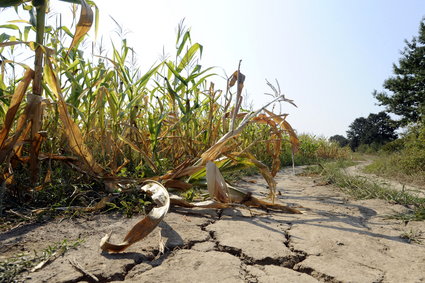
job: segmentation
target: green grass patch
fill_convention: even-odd
[[[372,164],[369,165],[364,168],[364,172],[378,175],[384,177],[399,181],[399,182],[418,186],[425,187],[425,151],[413,150],[405,151],[407,150],[401,152],[381,154],[380,156],[376,157]]]
[[[411,220],[416,220],[418,221],[425,220],[425,198],[421,198],[404,191],[395,190],[371,181],[364,177],[346,175],[343,169],[347,166],[347,162],[332,162],[317,166],[316,166],[306,171],[307,173],[320,175],[326,183],[333,184],[349,195],[357,199],[382,199],[395,204],[399,204],[407,207],[412,211],[409,214],[397,215],[393,216],[398,219]]]
[[[382,148],[378,155],[370,165],[365,168],[365,172],[382,176],[387,178],[394,179],[400,182],[425,188],[425,123],[419,123],[407,129],[406,133],[402,134],[400,138],[385,145]]]

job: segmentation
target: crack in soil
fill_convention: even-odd
[[[272,265],[286,268],[309,275],[322,282],[329,282],[331,283],[342,282],[329,275],[321,273],[309,267],[297,265],[303,261],[309,256],[305,251],[297,250],[291,245],[291,238],[290,231],[293,224],[290,222],[285,222],[289,227],[283,231],[285,239],[283,243],[291,252],[291,254],[283,257],[267,257],[260,259],[253,258],[245,254],[242,249],[229,246],[223,245],[218,240],[215,231],[207,230],[208,226],[215,223],[220,220],[223,213],[223,209],[217,210],[217,218],[210,219],[197,226],[203,231],[208,232],[208,237],[203,240],[197,240],[189,241],[181,245],[174,246],[172,249],[166,248],[166,251],[159,257],[153,255],[158,255],[159,250],[155,249],[149,252],[150,255],[135,259],[135,261],[124,266],[122,271],[115,273],[107,278],[103,277],[102,274],[92,274],[100,280],[98,282],[125,281],[130,271],[138,265],[144,263],[151,266],[141,273],[143,273],[155,267],[159,266],[168,258],[173,256],[175,252],[182,249],[191,250],[195,244],[212,241],[214,244],[213,250],[215,251],[227,253],[240,259],[240,275],[243,280],[248,283],[257,283],[258,279],[255,275],[251,274],[246,266],[251,266],[258,265],[263,266]],[[82,274],[81,276],[65,282],[66,283],[74,283],[83,281],[88,282],[97,282],[87,274]]]
[[[188,241],[186,244],[178,245],[170,249],[166,247],[166,251],[159,258],[151,257],[147,258],[147,262],[142,260],[140,262],[136,261],[135,263],[129,264],[126,266],[124,272],[120,272],[115,274],[109,278],[102,278],[98,276],[99,282],[124,281],[131,270],[138,265],[142,263],[147,263],[153,268],[161,265],[164,260],[173,255],[174,252],[181,249],[192,249],[195,244],[206,242],[210,241],[213,237],[209,231],[209,237],[204,240],[196,240]],[[202,231],[207,231],[206,227],[216,222],[221,218],[222,210],[217,210],[217,219],[210,219],[202,224],[198,225]],[[78,282],[82,280],[85,280],[89,282],[96,282],[89,276],[85,275],[75,280],[66,283],[71,283]],[[158,254],[160,251],[155,249],[150,252],[153,254]],[[145,270],[147,271],[151,269]]]
[[[294,270],[298,272],[304,273],[313,277],[318,280],[322,282],[337,283],[343,283],[343,281],[338,280],[334,277],[317,271],[310,267],[300,266],[299,266],[294,269]]]
[[[295,254],[299,256],[299,261],[294,263],[290,268],[297,272],[306,274],[322,282],[337,283],[338,283],[342,282],[327,274],[322,273],[317,271],[310,267],[304,267],[299,265],[299,263],[304,262],[302,261],[306,260],[309,255],[305,252],[304,251],[295,249],[293,245],[291,245],[291,240],[290,229],[291,231],[293,224],[290,222],[285,223],[289,226],[285,231],[285,239],[286,237],[285,246],[287,247]]]

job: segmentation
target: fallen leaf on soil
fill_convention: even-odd
[[[192,186],[193,185],[186,182],[180,180],[172,179],[170,180],[165,181],[164,186],[167,188],[176,189],[181,191],[185,191],[189,190]]]
[[[227,208],[232,206],[231,204],[221,203],[214,200],[209,200],[197,202],[189,202],[186,200],[178,196],[174,195],[170,195],[170,200],[171,204],[176,205],[183,207],[192,208],[196,207],[201,208],[214,208],[218,209]]]
[[[209,193],[211,198],[214,198],[218,201],[224,204],[228,204],[227,208],[233,204],[241,204],[246,206],[272,209],[279,210],[291,213],[298,214],[302,214],[302,212],[298,210],[281,204],[264,201],[259,199],[255,197],[250,193],[246,193],[230,186],[225,183],[224,179],[216,165],[212,162],[208,162],[206,167],[207,175],[207,184]]]
[[[146,192],[151,195],[152,200],[157,206],[152,209],[149,214],[136,224],[127,234],[122,243],[118,244],[113,244],[109,242],[111,234],[107,234],[101,239],[100,243],[100,247],[103,251],[112,252],[121,252],[134,243],[141,240],[154,230],[158,225],[164,217],[168,211],[170,203],[169,195],[167,191],[164,186],[157,182],[153,181],[150,181],[140,189]]]

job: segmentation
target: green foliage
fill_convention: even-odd
[[[377,174],[383,176],[397,179],[397,180],[422,186],[425,186],[425,127],[422,123],[417,125],[413,126],[399,139],[387,144],[382,148],[381,153],[374,161],[374,162],[365,168],[366,172]]]
[[[390,153],[402,151],[401,150],[405,147],[404,140],[400,138],[386,144],[381,147],[381,150],[384,152]]]
[[[123,214],[130,219],[133,215],[142,214],[147,214],[154,206],[154,204],[151,197],[146,194],[147,193],[142,192],[136,188],[134,188],[124,194],[120,195],[120,197],[113,198],[107,205],[106,211],[117,211]]]
[[[376,90],[373,94],[380,104],[386,106],[386,110],[391,113],[401,116],[401,120],[399,121],[399,125],[404,126],[410,123],[418,123],[425,115],[425,74],[424,70],[425,62],[425,18],[420,22],[419,35],[410,41],[405,40],[406,46],[398,63],[393,65],[394,76],[387,79],[384,83],[384,88],[393,93],[391,94],[384,92],[378,93]]]
[[[305,165],[316,164],[320,162],[332,160],[348,159],[350,156],[350,150],[346,148],[342,148],[338,145],[332,142],[329,142],[326,138],[322,137],[318,137],[314,135],[304,134],[299,135],[300,145],[299,151],[294,155],[294,159],[295,165]],[[289,143],[284,144],[283,152],[281,156],[282,164],[287,165],[292,165],[292,152]]]
[[[367,118],[362,117],[355,119],[353,123],[349,126],[349,130],[347,131],[347,135],[351,149],[354,151],[358,149],[360,145],[369,145],[373,149],[378,149],[378,147],[397,138],[395,131],[396,127],[393,122],[390,118],[389,115],[384,112],[379,112],[381,113],[375,114],[371,113]]]
[[[337,143],[340,147],[344,147],[348,145],[349,144],[349,140],[343,136],[341,135],[334,135],[329,138],[329,141]]]

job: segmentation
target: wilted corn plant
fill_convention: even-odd
[[[189,30],[181,23],[177,31],[176,56],[172,59],[166,58],[143,75],[128,61],[133,52],[123,37],[120,47],[112,46],[112,57],[100,54],[90,60],[77,46],[92,25],[93,13],[90,6],[84,1],[66,1],[81,3],[81,14],[74,35],[64,26],[44,28],[46,1],[32,1],[33,6],[23,1],[6,1],[4,5],[23,4],[28,11],[37,10],[37,18],[28,23],[23,32],[17,27],[20,38],[1,36],[0,48],[18,48],[21,44],[35,51],[34,71],[26,65],[23,77],[6,85],[3,70],[0,87],[2,92],[1,103],[3,125],[0,135],[0,159],[3,165],[1,179],[3,191],[13,187],[20,180],[14,176],[29,164],[32,185],[29,190],[42,190],[47,183],[52,181],[52,168],[48,165],[44,176],[39,177],[39,161],[61,160],[76,170],[103,184],[106,191],[126,191],[129,187],[152,180],[158,181],[141,187],[150,195],[159,208],[150,212],[145,219],[135,226],[119,248],[108,243],[108,236],[103,239],[102,246],[105,250],[118,251],[145,236],[140,229],[152,230],[167,212],[169,202],[189,207],[213,207],[220,208],[238,205],[245,205],[278,209],[294,213],[300,211],[274,203],[276,183],[273,179],[280,167],[280,148],[288,135],[294,151],[298,150],[298,140],[285,115],[276,115],[265,108],[275,103],[285,102],[294,103],[268,82],[274,93],[272,101],[255,111],[242,110],[242,93],[245,77],[239,69],[229,77],[225,95],[206,80],[214,75],[211,68],[203,69],[199,62],[204,48],[198,43],[192,43]],[[263,201],[226,184],[220,171],[256,166],[269,185],[271,202]],[[211,201],[194,203],[173,195],[169,198],[166,188],[184,191],[202,183],[208,185]],[[263,142],[271,158],[271,170],[256,158],[252,145]],[[36,32],[36,42],[26,40],[31,30]],[[4,60],[2,67],[7,64],[13,67],[18,63]],[[64,45],[68,37],[72,41],[69,48]],[[224,105],[220,105],[220,99],[224,99]],[[27,101],[23,100],[27,91]],[[50,39],[43,43],[43,38]]]

